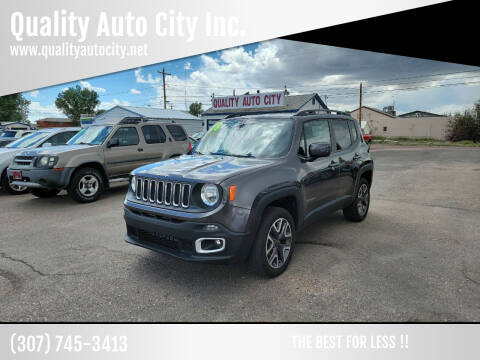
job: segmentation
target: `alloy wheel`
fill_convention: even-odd
[[[358,214],[363,217],[366,213],[368,209],[369,201],[369,195],[368,186],[364,183],[363,185],[362,183],[358,191],[357,198],[357,206]]]
[[[81,194],[86,197],[90,197],[94,196],[97,192],[99,188],[99,181],[95,176],[91,175],[84,175],[80,180],[78,184],[78,189]]]
[[[277,269],[281,267],[287,260],[290,253],[292,241],[292,233],[290,223],[284,218],[277,218],[271,226],[267,235],[266,248],[266,258],[270,267]]]

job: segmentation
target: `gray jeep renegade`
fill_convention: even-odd
[[[364,143],[358,122],[347,114],[331,111],[306,111],[293,116],[280,114],[234,117],[216,123],[201,140],[193,154],[141,167],[132,172],[129,189],[124,204],[124,216],[127,227],[126,242],[190,261],[219,262],[248,261],[257,273],[273,277],[279,275],[286,269],[294,251],[296,232],[305,225],[332,211],[341,210],[347,220],[358,222],[364,220],[368,213],[373,171],[373,163],[368,146]]]

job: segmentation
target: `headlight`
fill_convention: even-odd
[[[208,206],[212,206],[216,204],[219,199],[219,191],[216,185],[210,184],[205,184],[202,186],[201,193],[201,198],[204,204]]]
[[[136,193],[136,177],[134,176],[132,176],[131,181],[131,188],[134,193]]]
[[[45,168],[49,167],[53,167],[56,163],[58,159],[59,158],[55,156],[43,155],[37,161],[37,167]]]

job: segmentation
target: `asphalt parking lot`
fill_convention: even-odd
[[[346,222],[340,211],[302,231],[297,238],[298,244],[289,269],[276,279],[262,279],[251,273],[246,266],[212,265],[188,263],[124,243],[123,201],[126,185],[117,186],[95,203],[82,205],[75,203],[64,192],[52,199],[37,199],[31,195],[11,196],[0,194],[0,321],[348,321],[480,321],[480,149],[459,148],[377,147],[372,149],[376,165],[370,211],[366,220],[359,224]]]

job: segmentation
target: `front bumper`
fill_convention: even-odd
[[[249,232],[235,232],[211,218],[194,221],[190,219],[183,220],[166,216],[156,209],[146,213],[145,207],[137,207],[134,203],[125,202],[124,217],[127,229],[125,241],[131,244],[139,246],[161,253],[167,254],[185,260],[203,262],[214,262],[227,263],[244,261],[248,255],[252,240]],[[196,252],[195,241],[200,238],[225,238],[225,247],[222,251],[208,254],[200,254]],[[217,225],[218,230],[212,231],[207,230],[204,225]]]
[[[7,175],[14,185],[24,186],[28,188],[53,189],[62,189],[68,186],[69,180],[74,168],[65,168],[61,171],[50,169],[15,169],[7,168]],[[22,172],[22,180],[13,180],[13,170],[18,170]]]

